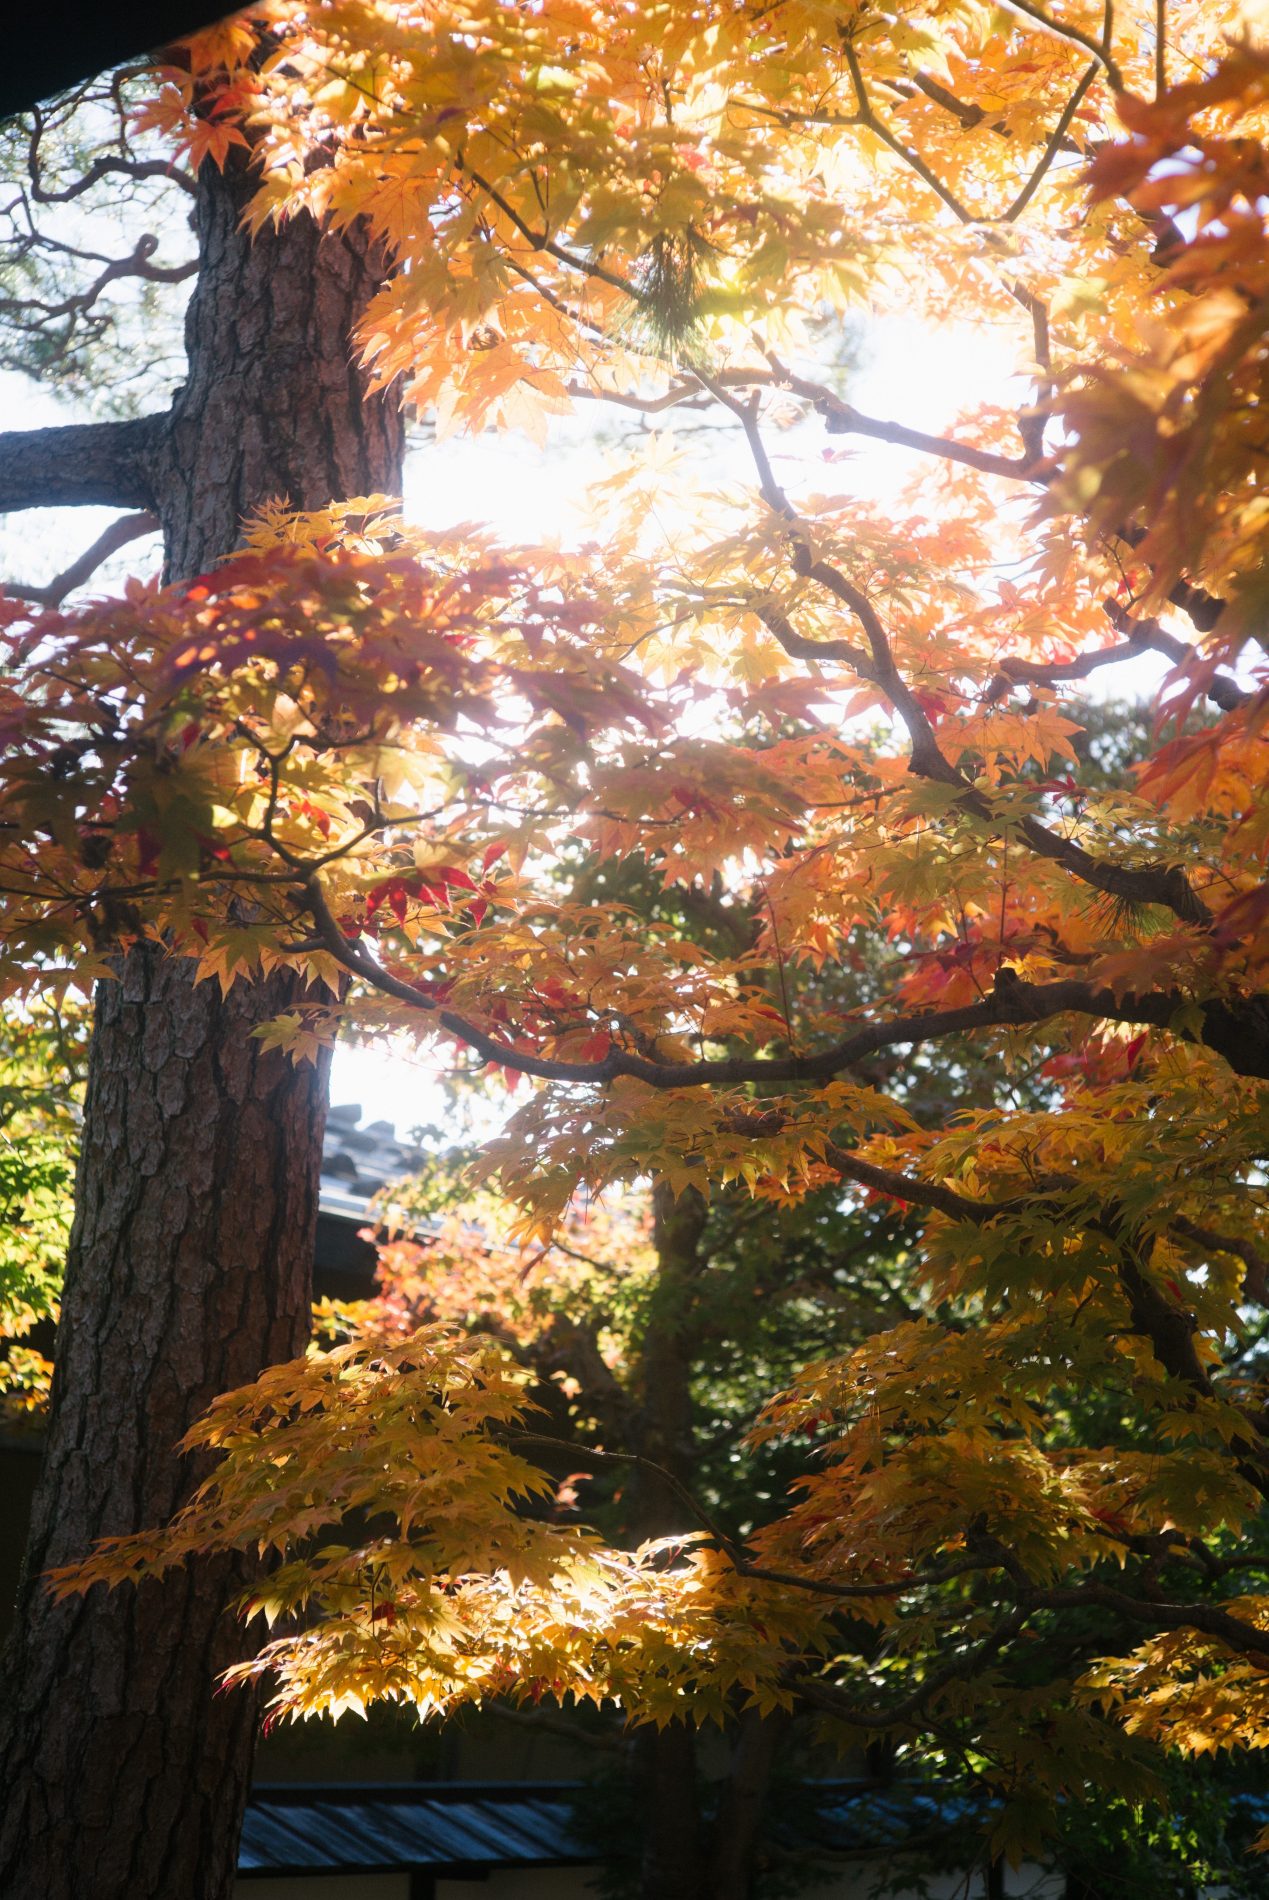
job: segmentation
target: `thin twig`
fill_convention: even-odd
[[[1028,18],[1052,36],[1083,47],[1105,71],[1109,85],[1116,93],[1124,91],[1122,75],[1110,52],[1108,43],[1103,45],[1079,28],[1056,21],[1032,0],[1001,0],[1005,7]]]
[[[1099,70],[1098,62],[1094,61],[1089,65],[1067,103],[1031,175],[1002,217],[1003,222],[1010,223],[1016,220],[1026,207],[1066,141],[1066,134],[1078,108]]]
[[[522,235],[535,251],[544,252],[581,274],[607,284],[638,302],[644,301],[636,284],[600,265],[561,246],[546,233],[535,232],[502,194],[460,157],[455,162],[456,169],[471,179]]]

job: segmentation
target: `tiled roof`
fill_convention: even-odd
[[[394,1125],[383,1118],[363,1124],[360,1104],[336,1104],[329,1109],[324,1140],[321,1176],[321,1204],[324,1211],[350,1219],[365,1220],[372,1197],[403,1177],[418,1171],[426,1158],[422,1150],[398,1139]]]
[[[591,1830],[577,1826],[578,1797],[588,1792],[582,1783],[455,1783],[419,1784],[305,1784],[261,1786],[254,1790],[246,1812],[238,1868],[240,1877],[310,1872],[380,1872],[415,1869],[441,1874],[478,1874],[497,1868],[591,1864],[603,1855]],[[776,1838],[811,1854],[881,1854],[969,1836],[985,1819],[982,1806],[931,1783],[809,1780],[783,1789],[770,1821]]]
[[[409,1783],[364,1785],[265,1785],[254,1789],[246,1811],[238,1861],[238,1877],[271,1876],[287,1873],[421,1869],[438,1873],[477,1873],[495,1868],[581,1864],[595,1857],[570,1831],[575,1787],[569,1784]]]

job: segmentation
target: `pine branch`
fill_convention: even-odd
[[[38,139],[43,117],[37,113],[31,148],[29,187],[33,201],[44,205],[66,203],[84,194],[107,177],[125,177],[135,182],[160,181],[173,184],[189,195],[195,195],[196,185],[191,174],[174,163],[160,160],[135,160],[112,153],[94,160],[87,170],[62,189],[50,189],[44,185],[38,162]]]
[[[123,258],[110,260],[90,285],[54,304],[31,298],[0,298],[0,315],[25,329],[38,329],[60,318],[87,315],[112,283],[131,278],[165,284],[177,284],[197,274],[200,265],[195,259],[173,266],[157,265],[151,261],[158,246],[158,239],[150,232],[139,237],[132,253]]]
[[[153,510],[156,500],[152,472],[153,459],[166,424],[166,417],[153,416],[132,420],[79,424],[0,434],[0,513],[43,507],[98,505]]]
[[[160,525],[157,516],[147,511],[117,518],[82,554],[48,584],[41,587],[6,582],[5,590],[9,595],[34,602],[47,608],[56,608],[67,595],[85,583],[111,555],[134,540],[158,531]]]

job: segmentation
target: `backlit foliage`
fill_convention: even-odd
[[[639,1720],[802,1703],[847,1734],[950,1732],[1003,1802],[995,1846],[1021,1851],[1089,1780],[1135,1799],[1147,1786],[1134,1735],[1193,1751],[1269,1741],[1264,1530],[1265,1079],[1269,1078],[1265,407],[1269,362],[1269,57],[1250,12],[1212,0],[1135,4],[665,5],[340,0],[267,6],[195,39],[146,114],[199,162],[259,165],[255,218],[369,219],[399,265],[365,321],[366,359],[447,431],[506,426],[547,441],[554,414],[705,411],[735,453],[703,459],[655,429],[597,485],[589,540],[525,550],[402,528],[378,496],[301,520],[270,510],[216,573],[58,617],[8,609],[3,973],[14,993],[97,972],[118,941],[156,932],[224,985],[286,961],[310,977],[309,999],[266,1032],[301,1061],[344,1022],[417,1034],[528,1087],[479,1166],[526,1246],[543,1245],[580,1204],[642,1180],[787,1204],[815,1189],[886,1197],[922,1211],[926,1295],[916,1318],[807,1369],[756,1420],[753,1438],[805,1444],[805,1475],[785,1513],[738,1546],[684,1496],[682,1537],[631,1553],[550,1521],[507,1351],[431,1326],[318,1354],[221,1401],[193,1439],[226,1455],[175,1528],[100,1551],[62,1587],[131,1577],[211,1546],[262,1547],[282,1560],[254,1601],[279,1629],[261,1658],[287,1714],[337,1711],[383,1694],[442,1711],[491,1695],[615,1698]],[[1018,374],[1018,407],[965,413],[949,436],[855,410],[816,366],[825,337],[855,308],[988,325]],[[1155,742],[1109,784],[1082,772],[1082,681],[1142,656],[1167,663]],[[579,848],[591,866],[634,861],[711,922],[700,931],[595,897],[559,868]],[[900,501],[873,501],[830,445],[859,436],[920,455]],[[941,1074],[947,1112],[916,1114],[907,1082]]]
[[[0,1339],[5,1345],[0,1364],[0,1420],[12,1424],[41,1406],[46,1397],[52,1365],[31,1339],[34,1329],[57,1319],[62,1265],[68,1238],[81,1080],[88,1022],[82,1001],[72,996],[55,1007],[43,998],[28,1012],[8,1011],[0,1028]]]

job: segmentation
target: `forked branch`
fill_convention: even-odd
[[[911,747],[910,769],[915,775],[956,789],[961,810],[990,825],[999,827],[989,800],[941,750],[931,721],[917,696],[898,670],[882,620],[863,590],[831,563],[814,557],[808,529],[775,478],[763,441],[756,406],[741,402],[724,387],[697,369],[697,378],[741,423],[754,461],[761,495],[768,506],[788,524],[793,572],[818,584],[850,610],[865,633],[869,650],[866,655],[853,645],[806,643],[794,634],[794,645],[786,644],[792,631],[786,615],[764,611],[764,622],[791,655],[844,659],[851,669],[883,693],[906,730]],[[1118,900],[1170,909],[1181,921],[1203,928],[1211,924],[1211,914],[1178,865],[1125,866],[1101,861],[1074,840],[1049,829],[1037,819],[1027,815],[1010,828],[1037,856],[1058,864],[1092,888]]]

